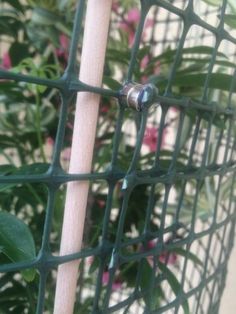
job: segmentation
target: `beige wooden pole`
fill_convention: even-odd
[[[83,82],[93,86],[100,87],[102,83],[103,70],[111,10],[112,0],[88,0],[81,60],[79,79]],[[77,97],[75,117],[70,164],[69,173],[89,173],[91,169],[98,114],[100,95],[87,92],[80,92]],[[89,186],[89,181],[68,182],[65,207],[60,251],[60,255],[70,254],[80,251],[82,243],[85,216]],[[79,261],[77,260],[60,265],[58,269],[56,291],[54,309],[54,314],[73,314],[78,274]]]

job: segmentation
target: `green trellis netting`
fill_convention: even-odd
[[[111,81],[107,84],[110,88],[96,88],[78,81],[78,47],[82,39],[86,0],[80,0],[76,11],[67,68],[61,78],[50,79],[16,73],[12,71],[0,70],[0,84],[7,80],[32,84],[58,90],[61,102],[56,138],[51,163],[44,171],[33,168],[32,173],[0,174],[0,184],[9,188],[13,184],[44,184],[48,190],[48,196],[43,227],[41,247],[35,259],[14,262],[0,265],[0,272],[18,274],[30,268],[37,269],[39,280],[34,283],[38,289],[36,313],[52,313],[53,305],[49,309],[49,292],[48,279],[55,285],[57,265],[76,259],[81,259],[75,313],[218,313],[227,271],[227,264],[233,244],[236,214],[235,209],[235,106],[236,74],[235,70],[236,36],[230,30],[228,20],[231,1],[216,1],[216,6],[209,5],[215,1],[143,0],[140,4],[140,19],[135,30],[135,40],[130,54],[121,53],[109,61],[116,63],[121,58],[128,58],[125,79],[112,87]],[[113,104],[111,110],[116,114],[113,140],[109,160],[104,160],[104,166],[88,174],[68,174],[60,164],[69,110],[73,106],[75,94],[85,91],[97,93]],[[68,181],[89,180],[91,188],[89,200],[96,198],[96,190],[99,186],[103,196],[100,208],[101,227],[94,226],[97,222],[89,205],[86,221],[84,247],[80,252],[67,256],[57,256],[52,249],[54,212],[57,205],[57,196]],[[150,73],[145,82],[155,85],[157,89],[148,103],[142,103],[142,110],[138,111],[128,107],[122,93],[124,84],[133,80],[140,65],[140,54],[147,55],[151,52],[155,57],[144,64],[147,69],[157,63],[156,73]],[[151,16],[153,23],[148,29],[150,39],[147,51],[143,42],[143,32],[145,23]],[[154,147],[147,154],[147,138],[151,137],[154,129],[156,130]],[[110,30],[110,40],[115,37],[117,31],[115,23]],[[129,156],[123,152],[124,144],[130,148]],[[119,63],[115,79],[119,81]],[[162,75],[162,68],[166,70],[167,76]],[[109,81],[109,72],[104,79]],[[4,293],[4,289],[2,284],[0,293]],[[188,65],[181,69],[182,64]]]

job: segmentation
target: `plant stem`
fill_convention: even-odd
[[[29,286],[27,282],[26,286],[26,290],[28,298],[28,299],[30,306],[30,312],[28,313],[34,313],[35,309],[35,304],[31,288]]]
[[[41,128],[40,124],[41,120],[40,103],[40,99],[39,92],[36,88],[36,93],[35,97],[36,101],[36,130],[37,136],[40,152],[41,157],[44,163],[45,162],[46,164],[46,157],[44,152],[42,136],[41,132]]]

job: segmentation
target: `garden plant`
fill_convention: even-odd
[[[53,313],[58,265],[75,259],[80,260],[74,313],[218,313],[226,275],[227,263],[233,244],[235,224],[235,172],[236,48],[236,4],[230,0],[113,0],[102,87],[98,88],[84,84],[77,79],[80,67],[86,0],[1,0],[0,7],[0,209],[0,314],[17,313]],[[90,174],[68,174],[73,133],[76,95],[86,91],[101,95],[92,169]],[[82,250],[70,256],[59,257],[59,251],[67,182],[85,180],[90,182],[86,214]],[[132,87],[149,90],[151,96],[133,109],[127,99],[126,88]]]

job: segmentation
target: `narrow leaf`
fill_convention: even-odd
[[[184,88],[191,87],[203,87],[205,84],[207,78],[207,74],[206,73],[196,74],[179,74],[177,73],[175,78],[173,82],[173,86],[184,87]],[[208,88],[218,89],[220,90],[229,91],[231,86],[232,80],[232,76],[227,74],[221,73],[213,73],[210,75],[210,79],[208,84]],[[155,76],[156,77],[152,77],[151,82],[156,84],[160,88],[164,88],[166,85],[168,80],[166,78]]]
[[[232,14],[225,14],[224,16],[224,20],[225,24],[226,24],[230,27],[234,29],[236,29],[236,15]]]
[[[213,6],[217,6],[217,7],[221,5],[222,4],[222,0],[203,0],[204,2],[208,4]]]
[[[153,270],[149,263],[148,263],[146,259],[143,259],[142,262],[142,266],[141,271],[142,273],[139,285],[140,285],[141,292],[143,293],[143,299],[145,303],[149,310],[153,310],[154,302],[155,300],[152,301],[152,297],[150,289],[150,284],[152,281],[153,274]],[[154,298],[156,299],[156,295]]]
[[[160,262],[159,261],[159,265],[158,263],[160,269],[165,276],[168,282],[172,289],[174,294],[175,294],[177,298],[179,294],[182,290],[181,284],[179,282],[176,277],[169,269],[166,265]],[[183,300],[182,304],[181,304],[183,308],[185,314],[190,314],[188,302],[187,300]]]
[[[203,265],[202,261],[198,258],[198,256],[188,251],[181,248],[173,248],[175,249],[170,249],[167,251],[172,252],[173,252],[177,254],[178,255],[180,255],[188,258],[188,259],[193,261],[194,263],[202,266]]]
[[[11,261],[16,262],[29,261],[34,259],[36,255],[35,246],[33,238],[31,233],[27,225],[16,217],[6,212],[2,211],[0,213],[0,245],[2,248],[2,253],[8,257]],[[22,271],[22,274],[25,280],[29,281],[33,280],[36,272],[33,268],[29,270]]]

